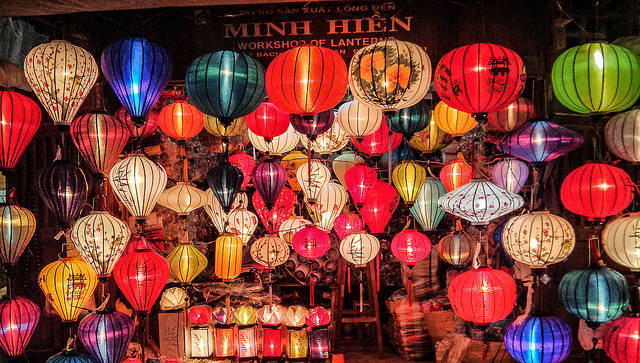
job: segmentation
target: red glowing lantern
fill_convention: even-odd
[[[37,103],[30,98],[16,91],[0,87],[0,121],[0,138],[1,142],[0,149],[0,168],[5,169],[13,169],[40,126],[41,118],[41,112]]]
[[[357,214],[348,211],[343,213],[336,218],[334,222],[334,230],[338,236],[339,239],[341,240],[349,235],[354,232],[362,231],[364,229],[364,225],[361,217]]]
[[[211,320],[213,308],[211,306],[203,304],[204,305],[196,305],[189,308],[187,313],[190,325],[204,325],[208,324]]]
[[[488,113],[488,124],[495,130],[501,132],[510,132],[517,128],[535,116],[534,104],[526,98],[520,97],[504,109],[499,111]]]
[[[470,165],[463,160],[455,160],[450,162],[441,169],[439,176],[440,176],[440,180],[447,191],[450,192],[466,184],[471,180],[472,174],[472,169]]]
[[[359,142],[354,136],[351,139],[355,147],[360,151],[374,157],[378,157],[389,151],[389,138],[391,138],[391,151],[395,150],[400,144],[402,140],[402,134],[394,132],[389,133],[390,131],[385,120],[383,120],[377,130],[371,134],[367,135]]]
[[[71,123],[70,133],[73,141],[76,147],[93,172],[107,175],[128,141],[130,134],[125,124],[117,118],[106,114],[96,113],[89,113],[77,118]]]
[[[266,142],[270,142],[272,139],[285,133],[289,127],[291,115],[289,113],[281,111],[273,102],[266,101],[259,105],[257,109],[243,118],[249,130],[255,134],[264,138]]]
[[[409,266],[413,266],[419,261],[427,257],[431,250],[431,242],[427,236],[413,229],[405,229],[399,233],[392,239],[391,250],[394,256],[405,263]]]
[[[276,234],[279,230],[281,224],[293,214],[295,205],[297,201],[296,195],[289,187],[283,187],[272,209],[268,209],[259,193],[253,193],[252,199],[253,205],[261,220],[265,228],[269,234]]]
[[[229,157],[229,162],[234,166],[241,170],[243,175],[243,179],[240,190],[245,191],[248,184],[251,179],[251,175],[255,167],[256,163],[255,159],[244,151],[238,151]]]
[[[313,329],[314,328],[330,325],[331,321],[331,317],[329,313],[325,308],[321,307],[314,307],[308,310],[308,314],[306,318],[306,322],[309,327]]]
[[[603,345],[606,355],[616,363],[640,363],[640,317],[633,313],[628,313],[615,320],[607,325],[602,334]]]
[[[292,245],[295,251],[300,255],[308,259],[315,259],[323,255],[330,247],[331,242],[328,233],[320,229],[314,225],[309,225],[294,234],[292,241]]]
[[[397,191],[393,186],[382,181],[378,180],[371,190],[369,191],[368,196],[360,212],[362,217],[369,229],[371,233],[383,233],[388,222],[399,203],[399,197]]]
[[[633,198],[634,184],[628,174],[622,169],[600,162],[590,162],[572,171],[563,181],[560,192],[561,201],[565,208],[573,213],[587,217],[590,221],[604,221],[605,217],[619,213],[629,206]]]
[[[158,128],[158,111],[151,109],[144,120],[144,123],[139,127],[135,125],[131,116],[129,115],[124,107],[122,107],[115,112],[114,116],[119,119],[125,123],[130,133],[132,138],[136,138],[140,139],[145,138],[155,133]]]
[[[362,163],[363,164],[358,164],[348,169],[344,175],[344,180],[348,190],[356,206],[361,207],[366,199],[367,195],[378,179],[377,173],[374,169],[367,166],[366,164]]]
[[[164,133],[176,140],[185,140],[198,134],[203,129],[202,113],[194,106],[182,101],[178,101],[164,107],[160,112],[158,118],[159,126]]]
[[[454,312],[462,319],[483,325],[502,320],[510,314],[516,302],[517,293],[515,280],[507,272],[490,268],[479,268],[461,273],[452,279],[448,289],[448,296]]]
[[[40,309],[35,303],[23,297],[4,297],[0,302],[0,345],[9,356],[16,356],[21,355],[28,344],[38,323],[40,315]]]

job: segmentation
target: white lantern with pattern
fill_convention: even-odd
[[[334,221],[342,212],[349,197],[348,193],[342,185],[331,180],[321,191],[318,196],[316,203],[310,206],[309,207],[310,214],[315,224],[321,229],[329,233],[333,229]]]
[[[229,213],[227,223],[227,231],[241,238],[244,246],[246,246],[250,240],[255,230],[258,223],[258,219],[255,213],[248,211],[244,206]]]
[[[374,236],[362,231],[358,231],[350,234],[341,241],[339,248],[341,255],[349,262],[357,266],[363,266],[373,260],[380,250],[380,241]]]
[[[321,162],[317,160],[312,160],[303,164],[299,167],[296,173],[297,180],[300,185],[306,199],[308,203],[313,204],[316,200],[322,190],[328,183],[331,175],[329,168],[327,167]]]

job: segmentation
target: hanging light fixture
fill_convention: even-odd
[[[329,232],[333,229],[335,220],[342,211],[348,199],[348,194],[345,189],[341,184],[330,181],[321,191],[318,196],[315,204],[307,207],[316,226],[325,231]]]
[[[378,179],[376,171],[363,163],[360,163],[350,168],[345,172],[344,177],[345,184],[356,207],[360,208],[364,203],[369,192],[373,187]]]
[[[242,191],[246,191],[247,186],[251,179],[251,175],[255,167],[256,163],[255,159],[244,151],[238,151],[229,156],[229,162],[241,171],[243,175],[243,179],[240,190]]]
[[[88,113],[81,117],[76,118],[71,125],[70,131],[73,142],[85,161],[90,167],[93,172],[97,174],[107,175],[115,162],[117,161],[129,138],[129,132],[125,124],[115,117],[101,113]]]
[[[315,259],[325,254],[331,245],[330,238],[327,232],[320,229],[314,225],[307,225],[294,234],[292,241],[292,246],[297,253],[302,256],[309,259]]]
[[[14,193],[12,191],[6,204],[0,205],[0,260],[6,265],[15,266],[32,238],[35,232],[37,224],[34,214],[29,210],[16,204],[14,200]]]
[[[45,363],[93,363],[94,361],[88,356],[78,351],[72,346],[66,346],[64,350],[49,358]]]
[[[515,158],[505,158],[494,165],[491,169],[491,175],[495,184],[513,193],[519,193],[527,181],[529,174],[529,168],[525,163]]]
[[[411,139],[415,133],[419,132],[428,127],[431,117],[431,112],[427,100],[421,100],[421,101],[412,106],[400,109],[396,114],[391,117],[387,118],[388,125],[391,131],[403,134],[406,139]]]
[[[98,311],[90,314],[81,321],[78,327],[78,337],[94,361],[98,363],[111,363],[120,362],[125,356],[130,342],[133,336],[135,328],[134,320],[129,316],[117,311],[112,312]]]
[[[205,130],[214,136],[222,138],[228,138],[234,136],[240,135],[246,132],[247,126],[242,117],[231,120],[233,121],[227,126],[223,125],[217,117],[212,116],[202,113],[203,126]]]
[[[258,217],[252,212],[248,211],[244,206],[229,213],[227,221],[227,230],[233,234],[239,236],[245,246],[248,244],[258,224]]]
[[[328,167],[318,160],[309,160],[309,161],[301,165],[298,169],[296,173],[297,180],[301,187],[307,203],[313,204],[322,190],[328,184],[331,175]]]
[[[114,114],[114,118],[115,117],[124,122],[127,128],[130,133],[131,138],[138,139],[142,139],[150,136],[156,132],[159,126],[158,123],[158,111],[151,109],[148,112],[145,119],[144,118],[143,124],[139,127],[134,124],[134,119],[127,111],[124,107],[120,107]]]
[[[225,233],[216,239],[215,244],[215,275],[227,282],[233,281],[241,272],[242,262],[242,255],[243,243],[241,238],[235,235],[229,233]]]
[[[170,271],[175,278],[182,284],[189,284],[207,267],[208,261],[205,255],[197,249],[191,241],[180,241],[178,245],[166,256]]]
[[[609,119],[605,127],[605,140],[608,147],[617,157],[635,163],[640,162],[640,146],[637,145],[640,141],[640,128],[636,127],[640,125],[640,108],[635,108],[628,111],[615,115]]]
[[[374,158],[379,157],[390,150],[393,151],[399,146],[402,140],[402,134],[396,133],[389,130],[386,122],[382,122],[377,130],[366,136],[360,141],[353,137],[351,140],[356,149]],[[390,140],[391,145],[389,148],[389,141]]]
[[[227,154],[242,150],[247,147],[250,141],[249,135],[249,131],[245,130],[242,134],[225,138],[226,137],[220,137],[214,136],[206,132],[201,132],[198,136],[200,143],[207,149],[213,153],[220,154]]]
[[[315,141],[317,137],[332,128],[336,117],[335,112],[331,109],[317,113],[311,118],[307,117],[302,117],[298,115],[291,115],[291,123],[294,128],[301,136],[308,140]]]
[[[330,351],[329,326],[331,323],[331,317],[329,312],[324,307],[319,306],[309,309],[307,318],[306,319],[307,325],[310,329],[309,344],[309,358],[312,360],[329,359]]]
[[[355,100],[345,103],[340,106],[337,113],[336,121],[340,126],[342,130],[350,136],[359,139],[371,134],[378,130],[382,122],[383,118],[382,112],[379,108],[368,106]]]
[[[391,162],[391,167],[394,168],[404,161],[416,161],[419,157],[415,152],[408,144],[404,138],[397,148],[391,152],[391,160],[389,160],[389,153],[388,152],[384,153],[378,161],[377,164],[380,169],[387,168],[387,173],[388,171],[389,161]]]
[[[187,216],[193,211],[203,207],[207,202],[208,197],[207,193],[195,187],[191,186],[190,182],[186,181],[179,181],[174,186],[163,191],[158,199],[157,203],[175,212],[180,216]]]
[[[443,101],[440,101],[435,107],[433,117],[439,129],[449,134],[453,137],[459,137],[475,128],[478,124],[471,114],[458,110],[450,106]]]
[[[347,170],[359,163],[364,163],[364,159],[351,151],[347,151],[335,157],[332,162],[332,169],[335,175],[343,186],[347,187],[345,180],[345,175]]]
[[[227,213],[225,213],[217,197],[216,198],[210,188],[206,190],[207,197],[207,204],[203,207],[220,235],[226,231],[226,225],[228,217]],[[248,198],[246,194],[241,192],[237,194],[231,207],[231,212],[243,206],[248,206]]]
[[[629,268],[632,272],[636,272],[640,271],[640,236],[635,232],[640,229],[640,213],[631,213],[622,217],[609,222],[604,228],[602,234],[604,251],[615,263]]]
[[[167,135],[177,141],[183,141],[197,135],[202,130],[203,126],[202,113],[194,106],[184,101],[177,101],[163,107],[158,116],[158,121],[160,129]]]
[[[443,237],[438,244],[438,256],[445,262],[454,266],[463,266],[469,264],[472,258],[472,241],[464,231],[459,231],[455,232],[452,232]]]
[[[292,215],[297,200],[297,196],[291,189],[284,187],[274,205],[273,209],[267,209],[266,206],[259,193],[254,193],[252,197],[253,205],[263,225],[269,234],[273,234],[277,233],[281,224]]]
[[[255,110],[244,117],[243,119],[250,131],[256,135],[264,138],[265,142],[269,143],[274,137],[279,136],[286,132],[290,124],[291,114],[281,111],[276,105],[269,101],[263,101]]]
[[[349,136],[341,127],[339,123],[334,122],[328,130],[316,136],[315,139],[310,139],[300,133],[300,141],[305,148],[311,147],[312,150],[322,155],[328,155],[341,150],[349,143]],[[334,113],[332,110],[326,112]]]
[[[250,251],[252,259],[257,263],[269,269],[273,269],[287,261],[290,254],[290,250],[289,246],[282,238],[272,235],[267,235],[255,241],[252,245]]]
[[[210,170],[207,174],[207,183],[214,195],[218,200],[226,214],[230,212],[231,206],[241,188],[244,178],[241,170],[233,165],[227,160],[223,160],[215,167]]]
[[[426,153],[432,153],[444,147],[448,136],[444,131],[440,129],[434,119],[432,117],[427,127],[421,131],[414,134],[408,141],[408,145],[414,149]]]
[[[342,240],[346,237],[352,233],[364,230],[364,223],[359,215],[350,211],[348,211],[341,214],[335,219],[334,224],[334,230],[339,239]]]
[[[615,363],[636,363],[640,362],[640,355],[637,348],[640,341],[640,337],[637,333],[640,329],[640,317],[637,317],[634,312],[630,312],[607,325],[602,334],[602,341],[604,350],[607,356],[612,359]]]
[[[41,112],[37,103],[30,98],[14,90],[2,87],[0,87],[0,118],[2,121],[0,124],[0,140],[4,140],[0,146],[0,169],[9,170],[14,168],[30,142],[39,128],[41,121]]]
[[[279,358],[282,354],[281,330],[279,329],[284,313],[283,308],[279,305],[271,304],[273,305],[265,305],[258,310],[257,315],[262,327],[262,356],[268,358]]]
[[[343,238],[340,243],[339,250],[343,258],[349,262],[359,267],[363,266],[372,261],[378,253],[380,249],[380,241],[374,236],[362,231],[356,231]]]
[[[269,157],[267,157],[260,162],[255,168],[252,177],[256,190],[264,202],[267,209],[272,209],[276,201],[286,182],[286,170],[280,164]]]
[[[392,174],[392,178],[393,184],[405,203],[412,206],[416,200],[426,178],[427,173],[425,168],[412,161],[404,161],[394,168]]]
[[[568,324],[561,319],[556,317],[541,313],[533,313],[522,321],[513,323],[506,329],[504,340],[505,348],[513,358],[522,363],[547,362],[552,363],[561,362],[567,358],[571,350],[572,340],[573,335],[571,329]]]
[[[441,170],[439,176],[441,181],[447,192],[451,192],[466,184],[471,180],[472,174],[472,168],[466,161],[458,159],[459,160],[454,160],[445,165]]]
[[[15,297],[5,296],[0,302],[0,325],[3,329],[0,329],[0,345],[5,352],[11,357],[22,355],[34,332],[39,321],[40,315],[40,308],[33,302],[23,297]]]
[[[296,191],[300,191],[301,187],[297,180],[297,171],[299,167],[308,161],[308,156],[297,150],[294,150],[283,157],[280,163],[285,168],[287,175],[287,181],[292,190]]]
[[[488,113],[487,120],[492,129],[502,133],[510,132],[522,125],[529,120],[535,117],[535,111],[533,103],[528,98],[520,97],[504,109]]]
[[[369,231],[374,234],[379,233],[383,233],[386,226],[398,205],[399,201],[398,193],[394,187],[380,180],[378,180],[368,194],[364,204],[360,211],[361,216],[369,228]]]
[[[405,229],[394,236],[391,245],[391,250],[394,256],[405,263],[409,266],[414,266],[419,261],[427,257],[431,250],[431,242],[427,236],[413,229]]]
[[[264,138],[255,134],[249,130],[248,133],[249,139],[252,145],[261,152],[274,156],[279,156],[292,150],[299,144],[299,136],[291,124],[285,133],[275,137],[269,142]]]
[[[293,216],[293,217],[284,221],[280,226],[278,231],[278,235],[289,244],[292,244],[293,236],[304,227],[312,224],[311,222],[299,216]]]
[[[435,230],[445,215],[445,211],[438,206],[438,199],[446,193],[446,190],[441,182],[437,179],[433,177],[427,177],[421,187],[415,200],[415,202],[410,209],[411,213],[425,231]]]

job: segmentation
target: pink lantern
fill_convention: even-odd
[[[251,179],[251,175],[255,167],[256,163],[255,159],[244,151],[238,151],[229,157],[229,162],[234,166],[241,170],[243,175],[243,179],[240,190],[245,191],[248,184]]]
[[[366,199],[368,193],[377,181],[377,172],[363,163],[350,167],[344,174],[344,180],[348,190],[356,206],[361,207]]]
[[[402,134],[393,132],[389,133],[390,131],[385,120],[383,120],[378,130],[366,136],[359,142],[355,137],[352,137],[352,141],[355,147],[360,151],[374,157],[379,157],[383,154],[389,152],[389,138],[391,138],[391,151],[395,150],[400,144],[402,140]]]
[[[385,182],[378,180],[371,190],[368,194],[368,197],[363,206],[360,213],[371,233],[383,233],[386,226],[392,215],[399,203],[399,197],[396,188]]]
[[[341,240],[349,235],[354,232],[361,231],[365,228],[361,217],[357,214],[348,211],[343,213],[337,217],[334,223],[334,230],[338,236],[339,239]]]
[[[14,297],[16,298],[5,297],[0,302],[0,345],[9,356],[16,356],[21,355],[29,342],[38,323],[40,315],[40,309],[34,302],[22,297]]]

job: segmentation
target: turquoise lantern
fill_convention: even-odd
[[[431,111],[426,100],[423,100],[412,106],[401,109],[392,116],[386,118],[389,127],[393,132],[402,133],[408,140],[416,133],[423,130],[428,126],[431,119]]]

